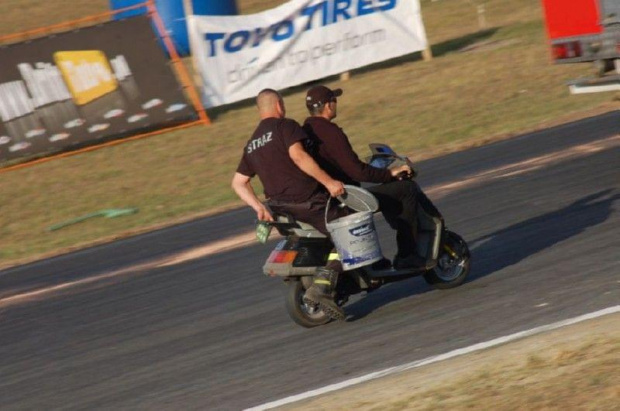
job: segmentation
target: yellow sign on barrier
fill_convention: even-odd
[[[83,105],[117,89],[118,85],[109,64],[108,60],[103,52],[98,50],[89,50],[85,51],[62,51],[54,53],[54,60],[59,69],[68,88],[76,105]]]

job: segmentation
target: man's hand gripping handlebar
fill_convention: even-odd
[[[390,172],[393,178],[397,180],[402,180],[410,178],[413,174],[413,170],[412,169],[409,165],[406,164],[390,169]]]

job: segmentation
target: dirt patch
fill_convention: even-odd
[[[620,398],[620,313],[607,316],[524,339],[494,348],[408,371],[396,375],[373,381],[278,409],[287,410],[431,410],[440,409],[461,410],[468,409],[521,410],[527,409],[564,410],[586,409],[619,410]]]

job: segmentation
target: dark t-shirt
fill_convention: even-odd
[[[289,147],[295,143],[306,139],[307,135],[296,121],[289,119],[268,118],[261,121],[246,145],[241,161],[237,169],[238,173],[251,177],[258,175],[263,185],[265,196],[269,199],[294,203],[306,201],[315,193],[320,186],[318,182],[298,168],[289,156]]]
[[[392,181],[390,170],[377,168],[361,161],[353,149],[346,135],[338,125],[322,117],[310,117],[305,120],[303,128],[309,136],[309,140],[305,144],[308,151],[312,154],[319,166],[333,178],[347,184],[359,185],[360,182],[382,183]]]

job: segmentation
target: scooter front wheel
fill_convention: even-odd
[[[457,234],[451,231],[447,231],[442,245],[437,264],[434,268],[426,272],[424,276],[427,283],[438,289],[450,289],[460,286],[465,280],[470,270],[471,255],[468,247],[465,241]]]
[[[303,300],[303,296],[306,290],[304,282],[298,279],[291,279],[286,281],[287,287],[285,297],[285,305],[288,313],[292,320],[299,325],[308,328],[310,328],[326,324],[331,320],[323,310],[317,307],[306,304]]]

